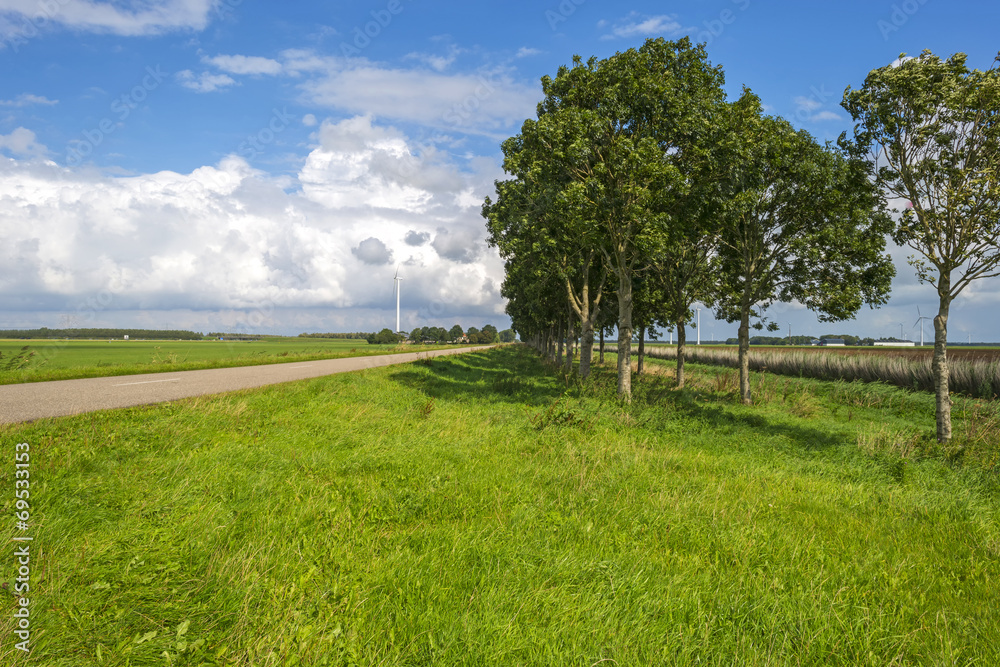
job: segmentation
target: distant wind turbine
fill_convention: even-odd
[[[917,306],[918,314],[918,318],[913,327],[920,326],[920,337],[921,335],[920,345],[923,346],[924,344],[924,328],[922,322],[931,318],[921,315],[920,311],[919,306]]]
[[[398,275],[398,265],[394,277],[394,291],[396,298],[396,333],[400,333],[400,289],[399,284],[402,279]]]

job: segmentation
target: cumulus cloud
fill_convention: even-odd
[[[38,142],[35,133],[23,127],[18,127],[7,135],[0,134],[0,151],[7,152],[16,156],[27,157],[33,157],[42,156],[48,153],[47,148]]]
[[[412,52],[404,56],[404,60],[415,60],[426,65],[439,72],[442,72],[455,62],[458,56],[465,51],[452,44],[448,46],[447,55]]]
[[[224,74],[214,74],[207,72],[203,72],[199,75],[195,75],[191,70],[182,70],[176,74],[176,78],[182,86],[200,93],[214,92],[238,84],[233,78]]]
[[[58,100],[50,100],[43,96],[36,96],[38,95],[24,93],[19,95],[12,100],[0,100],[0,106],[11,107],[23,107],[31,105],[44,105],[49,106],[58,104]]]
[[[649,16],[633,11],[626,17],[618,21],[611,26],[611,32],[601,36],[602,40],[623,39],[666,35],[671,36],[684,32],[684,27],[677,21],[677,17],[673,15],[661,15]],[[602,21],[597,27],[604,29],[609,26],[606,21]]]
[[[439,229],[431,245],[440,257],[453,261],[465,264],[473,263],[480,255],[482,250],[482,238],[471,229]]]
[[[212,65],[225,72],[238,75],[279,75],[282,71],[282,65],[278,61],[264,57],[240,55],[219,55],[202,59],[204,63]]]
[[[523,84],[501,75],[465,73],[446,74],[437,71],[383,67],[361,59],[349,60],[319,57],[307,51],[284,52],[287,71],[299,74],[311,74],[301,85],[305,103],[356,114],[370,113],[378,117],[420,123],[432,127],[464,132],[486,133],[508,127],[533,114],[541,92],[536,87]]]
[[[418,232],[410,229],[405,235],[404,240],[407,245],[420,247],[427,244],[430,240],[431,234],[427,232]]]
[[[182,29],[201,30],[207,26],[211,11],[216,3],[212,0],[149,0],[140,3],[104,2],[92,0],[60,0],[53,2],[42,3],[37,0],[0,0],[0,18],[6,26],[7,36],[16,37],[18,33],[31,34],[40,26],[55,23],[77,30],[132,36],[158,34]]]
[[[370,265],[383,265],[391,263],[393,257],[392,253],[381,240],[373,237],[369,237],[360,243],[358,247],[352,248],[351,252],[363,262]]]
[[[805,122],[811,122],[834,121],[842,120],[841,116],[835,112],[828,110],[820,110],[825,105],[813,97],[798,96],[793,99],[796,108],[795,117],[799,120]]]
[[[404,327],[503,323],[503,302],[498,293],[504,266],[496,253],[485,250],[485,229],[476,207],[466,205],[476,192],[480,202],[500,174],[498,164],[457,163],[417,143],[394,127],[378,125],[371,116],[324,122],[302,166],[289,185],[251,167],[244,159],[234,156],[185,174],[169,171],[120,177],[88,169],[69,169],[47,161],[0,158],[0,286],[0,304],[7,326],[144,326],[150,328],[184,327],[199,330],[249,330],[292,334],[307,330],[376,330],[395,322],[395,302],[392,296],[394,263],[400,262],[407,281],[402,301]]]

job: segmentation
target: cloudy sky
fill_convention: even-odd
[[[501,298],[502,262],[486,244],[480,206],[501,174],[499,142],[516,132],[540,99],[539,79],[578,55],[605,57],[655,36],[707,41],[710,59],[724,67],[731,97],[748,85],[769,108],[825,141],[852,125],[838,103],[846,86],[860,86],[867,72],[905,54],[968,52],[972,66],[988,69],[999,47],[1000,8],[994,0],[936,0],[805,2],[798,0],[679,0],[675,2],[583,0],[464,2],[421,0],[312,1],[216,0],[0,0],[0,327],[118,326],[286,333],[371,330],[395,326],[394,272],[402,276],[402,327],[509,325]],[[913,335],[918,305],[926,315],[936,308],[932,288],[916,284],[904,251],[897,251],[898,276],[890,306],[861,313],[856,322],[827,326],[796,305],[772,307],[771,317],[794,334],[852,333],[876,336]],[[1000,281],[978,284],[952,306],[952,340],[1000,340]],[[735,336],[735,327],[702,313],[703,338]]]

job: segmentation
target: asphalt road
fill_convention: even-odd
[[[103,410],[166,402],[189,397],[233,391],[383,366],[413,362],[419,359],[474,351],[482,347],[466,347],[425,352],[361,357],[256,366],[123,376],[5,385],[0,385],[0,423],[16,423]]]

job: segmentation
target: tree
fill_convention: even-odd
[[[716,304],[717,318],[739,322],[740,398],[746,405],[751,403],[748,356],[750,319],[764,320],[762,313],[773,301],[789,302],[794,300],[819,313],[821,322],[852,318],[862,304],[877,305],[886,301],[894,271],[890,257],[882,253],[891,222],[884,212],[884,201],[869,177],[871,168],[845,140],[840,148],[818,145],[805,131],[795,131],[787,121],[763,115],[759,99],[746,90],[730,109],[731,197],[722,215],[716,264],[720,287]]]
[[[562,67],[555,78],[542,77],[544,99],[539,105],[537,122],[526,121],[521,134],[530,134],[539,147],[533,154],[558,166],[567,181],[561,195],[570,207],[579,212],[579,220],[591,227],[583,235],[600,240],[597,245],[617,283],[618,321],[618,394],[627,400],[631,393],[631,340],[633,333],[633,279],[637,269],[658,241],[659,221],[649,210],[654,199],[685,190],[688,185],[675,162],[691,145],[695,145],[712,122],[713,108],[724,102],[722,69],[709,65],[703,46],[693,46],[687,38],[678,41],[648,40],[639,50],[631,49],[601,61],[593,57],[585,63],[575,56],[573,68]]]
[[[499,332],[499,341],[503,343],[511,343],[516,341],[516,332],[512,329],[506,329]]]
[[[400,336],[388,328],[384,328],[380,332],[371,334],[367,338],[367,342],[370,344],[396,344],[400,342]]]
[[[492,344],[499,341],[498,332],[495,326],[486,323],[479,333],[479,342],[486,344]]]
[[[947,357],[947,326],[951,302],[973,281],[1000,275],[1000,71],[996,69],[1000,54],[989,71],[969,70],[965,54],[955,54],[945,61],[925,50],[919,58],[906,59],[902,54],[899,62],[871,71],[859,90],[846,89],[842,104],[856,120],[855,135],[859,144],[879,150],[874,157],[879,184],[893,197],[907,200],[907,208],[902,212],[891,236],[896,243],[916,251],[909,259],[920,281],[934,285],[939,296],[938,314],[934,317],[935,341],[933,364],[936,399],[936,440],[947,443],[952,436]]]
[[[465,333],[462,328],[459,324],[455,324],[448,332],[448,339],[451,341],[459,341]]]

